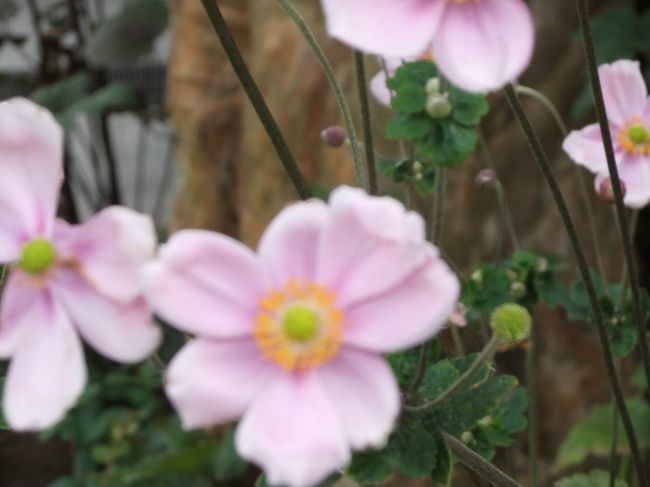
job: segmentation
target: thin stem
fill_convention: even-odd
[[[526,353],[526,376],[527,380],[526,387],[527,393],[529,397],[529,406],[528,410],[529,422],[528,430],[529,450],[529,467],[531,487],[535,487],[539,485],[539,470],[538,466],[539,450],[539,444],[538,409],[537,402],[538,398],[537,391],[537,381],[536,372],[537,374],[534,333],[534,327],[532,328],[529,348]]]
[[[517,93],[521,95],[522,94],[533,98],[540,102],[550,113],[561,132],[565,138],[569,133],[568,129],[555,105],[542,93],[530,87],[518,85],[515,88]]]
[[[173,158],[174,144],[173,139],[170,137],[164,160],[163,168],[160,182],[152,213],[155,222],[163,226],[162,220],[166,213],[165,202],[165,198],[168,197],[168,193],[172,186],[174,170]]]
[[[609,483],[610,487],[615,487],[616,481],[616,458],[617,454],[618,432],[618,411],[616,407],[613,407],[612,420],[612,434],[610,450],[609,465],[609,470],[610,478]],[[619,363],[620,366],[620,360]]]
[[[467,467],[495,486],[500,487],[523,487],[519,483],[475,452],[453,436],[443,432],[442,434],[452,453]]]
[[[557,206],[562,219],[584,283],[591,306],[600,341],[609,382],[622,418],[632,453],[643,487],[645,486],[643,466],[638,443],[616,372],[608,335],[605,326],[605,318],[593,282],[579,237],[558,183],[537,135],[512,85],[508,85],[505,89],[506,96],[525,135],[535,159],[541,170]]]
[[[463,357],[466,355],[464,346],[461,335],[457,326],[452,324],[451,329],[451,333],[458,356]]]
[[[266,131],[287,173],[297,192],[302,199],[312,198],[312,193],[297,164],[277,124],[247,66],[215,0],[201,0],[207,14],[226,54],[241,84]]]
[[[629,282],[628,275],[628,268],[624,264],[622,274],[620,280],[621,286],[621,290],[618,303],[617,308],[622,311],[625,304],[626,299],[627,287]],[[635,235],[638,223],[639,211],[635,209],[632,213],[630,220],[630,226],[631,238]]]
[[[618,171],[602,88],[599,77],[593,37],[589,17],[588,0],[576,0],[578,15],[584,43],[585,52],[596,112],[602,135],[610,177],[614,194],[616,211],[618,215],[618,224],[622,241],[632,294],[635,322],[639,338],[638,340],[648,384],[650,384],[650,353],[648,349],[647,331],[643,314],[639,280],[634,256],[634,252],[626,215],[620,179]],[[638,479],[642,485],[646,482],[643,476]]]
[[[146,168],[146,158],[148,138],[147,136],[148,122],[143,118],[140,123],[135,165],[136,170],[135,179],[134,209],[142,211],[145,188]]]
[[[311,49],[322,69],[334,93],[340,112],[341,112],[352,152],[356,176],[357,180],[361,183],[363,180],[363,165],[357,137],[352,118],[351,112],[344,93],[333,68],[313,33],[302,16],[289,0],[277,0],[280,6],[289,16],[298,28]],[[368,144],[372,150],[372,139],[366,139],[366,152],[368,152]],[[374,152],[372,155],[367,157],[374,157]]]
[[[377,178],[377,171],[376,167],[371,115],[370,110],[370,103],[368,94],[366,73],[363,54],[355,49],[354,53],[356,74],[364,135],[364,140],[366,156],[366,166],[367,184],[369,193],[374,195],[378,193]],[[288,0],[277,0],[283,2]]]
[[[404,410],[417,413],[424,412],[442,403],[450,397],[469,382],[479,370],[483,367],[485,363],[490,362],[501,345],[499,337],[493,336],[476,358],[468,369],[453,383],[438,396],[436,398],[421,404],[412,406],[408,405],[403,406]]]

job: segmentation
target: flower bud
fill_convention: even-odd
[[[522,282],[520,281],[516,281],[511,284],[510,289],[510,294],[513,298],[518,299],[523,298],[527,293],[527,289],[526,285]]]
[[[499,339],[507,344],[515,344],[527,339],[530,335],[532,324],[532,318],[527,309],[520,305],[513,303],[507,303],[496,308],[492,313],[490,317],[490,324],[495,334]]]
[[[466,431],[461,434],[460,439],[463,443],[468,444],[474,441],[475,437],[471,431]]]
[[[612,182],[610,177],[606,177],[600,182],[598,190],[599,195],[600,199],[609,204],[613,204],[615,201],[615,197]],[[624,198],[626,191],[626,187],[624,181],[620,179],[621,191]]]
[[[498,178],[495,171],[491,169],[482,169],[478,174],[475,179],[476,185],[481,188],[489,188],[495,186],[498,181]]]
[[[346,131],[342,127],[336,126],[332,126],[324,129],[321,133],[321,139],[325,144],[335,148],[340,147],[346,142],[347,136]]]
[[[467,324],[467,314],[468,310],[466,306],[461,303],[458,303],[455,308],[451,315],[450,315],[448,320],[450,324],[459,327],[465,327]]]
[[[480,269],[476,269],[470,276],[470,280],[472,281],[480,287],[483,283],[483,277],[482,270]]]
[[[425,87],[425,90],[428,95],[437,95],[441,93],[441,83],[440,78],[436,77],[433,77],[428,80]]]
[[[426,103],[426,111],[432,118],[437,119],[442,119],[448,117],[452,111],[452,107],[448,99],[448,94],[432,94],[428,96]]]
[[[478,421],[478,425],[484,427],[489,427],[494,421],[493,417],[488,415],[482,418]]]

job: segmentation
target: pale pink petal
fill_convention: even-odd
[[[399,388],[392,371],[384,359],[376,355],[344,347],[334,359],[317,370],[327,394],[335,408],[346,432],[348,440],[353,449],[379,448],[385,445],[398,417],[400,406],[400,395]]]
[[[370,80],[370,90],[373,95],[378,102],[386,107],[390,107],[393,96],[393,94],[387,85],[387,78],[385,70],[381,70]]]
[[[137,277],[138,268],[155,255],[156,235],[153,223],[150,217],[124,207],[113,206],[102,210],[87,222],[80,225],[69,225],[61,220],[57,220],[54,241],[61,258],[74,260],[80,264],[80,271],[94,287],[109,297],[127,302],[134,300],[141,293]]]
[[[621,60],[614,63],[601,65],[599,69],[599,74],[606,106],[608,118],[612,123],[620,126],[626,124],[633,116],[641,116],[647,101],[648,92],[640,68],[639,61]]]
[[[478,2],[451,3],[446,10],[433,42],[433,56],[444,77],[460,88],[472,92],[483,92],[496,90],[519,77],[529,64],[532,56],[534,45],[534,25],[529,9],[522,0],[483,0]]]
[[[269,290],[267,280],[255,254],[243,245],[230,237],[203,230],[185,230],[177,233],[161,249],[158,258],[144,265],[140,272],[140,280],[145,294],[154,311],[177,328],[195,334],[213,337],[239,337],[252,334],[259,301]]]
[[[276,286],[282,287],[291,279],[307,280],[312,281],[314,277],[318,247],[322,231],[329,217],[329,209],[324,202],[316,200],[306,202],[296,203],[282,210],[269,225],[262,236],[258,250],[260,258],[270,273]]]
[[[86,381],[86,371],[81,343],[64,310],[48,290],[34,291],[34,302],[22,318],[28,329],[12,357],[5,385],[3,400],[3,411],[8,424],[14,430],[39,430],[51,427],[63,418],[66,412],[76,403],[82,392]]]
[[[368,53],[391,57],[419,56],[428,46],[433,37],[448,0],[322,0],[329,34],[345,43]]]
[[[281,374],[259,393],[239,424],[236,434],[236,449],[241,456],[257,464],[265,471],[269,484],[302,487],[315,485],[335,470],[345,466],[350,460],[349,444],[337,414],[321,382],[315,374],[296,375],[292,374]]]
[[[128,303],[105,296],[92,287],[76,272],[62,269],[57,272],[52,291],[61,301],[84,340],[99,353],[115,361],[126,363],[139,362],[152,354],[161,342],[161,331],[153,322],[149,307],[142,298],[137,298]]]
[[[59,188],[63,177],[62,167],[63,153],[63,131],[50,112],[26,99],[15,98],[0,104],[0,151],[2,159],[0,167],[0,261],[5,262],[16,259],[20,245],[27,240],[39,237],[48,237],[51,233],[57,206]]]
[[[587,126],[580,130],[572,131],[564,141],[562,146],[564,150],[574,162],[587,168],[592,172],[597,173],[607,171],[607,163],[601,131],[598,124],[593,124]]]
[[[424,223],[421,217],[413,212],[407,212],[403,205],[393,198],[368,196],[361,190],[343,186],[333,191],[330,198],[331,218],[323,233],[317,273],[318,282],[337,290],[339,306],[346,306],[352,303],[384,292],[404,279],[425,261],[428,251],[424,243]]]
[[[625,188],[624,204],[628,207],[638,209],[645,207],[650,201],[650,157],[644,156],[637,157],[625,154],[618,164],[619,177],[624,182]],[[604,179],[609,177],[609,172],[604,172],[596,176],[595,183],[596,191],[598,192],[601,184]]]
[[[250,405],[259,390],[279,373],[285,373],[262,357],[259,349],[251,339],[215,341],[196,338],[184,346],[171,362],[166,375],[165,388],[167,395],[180,416],[184,429],[191,429],[210,426],[239,419]]]
[[[380,295],[344,309],[346,324],[343,339],[346,344],[377,352],[393,352],[409,348],[425,341],[437,334],[444,325],[455,308],[460,292],[460,283],[444,262],[433,255],[428,262],[397,286]]]
[[[10,358],[15,352],[24,336],[26,331],[34,320],[33,313],[39,313],[39,294],[34,292],[34,288],[28,284],[29,276],[19,270],[13,270],[6,280],[0,303],[0,358],[5,359]]]

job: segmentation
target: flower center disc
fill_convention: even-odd
[[[628,153],[635,156],[644,155],[650,155],[650,133],[640,118],[635,117],[624,127],[620,129],[618,136],[618,141],[622,148]]]
[[[24,244],[21,253],[20,259],[18,264],[21,269],[30,274],[43,274],[51,267],[55,260],[56,256],[56,251],[52,243],[45,239],[35,239]]]
[[[649,136],[648,130],[644,126],[640,125],[634,125],[628,129],[628,137],[630,141],[637,145],[643,144],[648,142]]]
[[[337,354],[341,344],[341,330],[343,322],[343,313],[335,306],[336,294],[324,286],[292,280],[285,287],[271,292],[260,301],[254,334],[256,342],[265,357],[288,370],[304,371],[316,367],[333,359]]]

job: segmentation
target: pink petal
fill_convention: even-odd
[[[399,57],[418,56],[429,46],[448,0],[321,0],[326,17],[328,33],[343,42],[368,53],[391,57]]]
[[[0,261],[6,262],[16,260],[21,244],[30,239],[51,234],[57,205],[59,188],[62,181],[63,131],[50,112],[26,99],[16,98],[0,104],[0,151],[2,155],[2,162],[0,166],[0,182],[3,186],[0,190]]]
[[[346,344],[377,352],[393,352],[409,348],[430,339],[440,331],[455,308],[460,292],[460,285],[458,280],[443,261],[432,255],[428,263],[424,265],[401,283],[384,294],[374,297],[343,310],[347,324],[344,333],[343,339]]]
[[[350,443],[353,449],[379,448],[385,444],[398,416],[400,407],[400,397],[399,388],[391,369],[383,358],[349,348],[343,348],[334,360],[321,367],[317,371],[343,425]]]
[[[606,106],[608,118],[611,122],[617,125],[625,125],[633,116],[641,116],[647,101],[648,94],[638,61],[621,60],[614,63],[601,65],[599,69],[599,74]]]
[[[607,163],[601,131],[598,124],[591,124],[578,131],[572,131],[563,143],[563,149],[574,162],[585,167],[595,173],[607,171]]]
[[[208,427],[221,423],[237,420],[243,415],[260,389],[279,372],[278,368],[264,359],[255,343],[248,339],[223,341],[196,339],[185,345],[173,359],[167,371],[165,386],[167,395],[180,416],[185,429]]]
[[[150,310],[142,298],[137,298],[128,303],[105,296],[91,286],[79,275],[72,271],[61,270],[57,273],[53,291],[64,305],[84,340],[98,352],[113,360],[124,363],[137,363],[152,354],[161,342],[161,331],[153,322]]]
[[[638,209],[642,208],[650,202],[650,157],[644,156],[635,157],[627,154],[623,156],[618,164],[619,177],[624,182],[626,191],[625,192],[624,201],[625,205],[631,208]],[[596,191],[598,192],[601,182],[606,178],[610,176],[606,168],[604,172],[597,175],[595,182]]]
[[[141,293],[137,278],[138,267],[154,257],[156,244],[156,233],[151,218],[124,207],[115,206],[104,209],[83,225],[69,225],[61,220],[57,221],[54,240],[61,257],[73,259],[81,264],[81,271],[94,287],[109,297],[127,302],[134,300]]]
[[[385,70],[381,70],[370,80],[370,90],[373,95],[378,102],[386,107],[390,107],[393,96],[393,94],[386,84],[388,79]]]
[[[316,280],[337,290],[339,306],[346,306],[352,303],[384,292],[403,280],[426,260],[428,251],[424,241],[424,223],[421,217],[413,212],[407,212],[401,203],[392,198],[367,196],[362,190],[342,186],[333,191],[330,198],[331,218],[323,233]]]
[[[451,3],[445,13],[433,42],[434,58],[443,75],[458,87],[471,92],[481,92],[497,90],[518,77],[526,68],[530,62],[534,46],[534,24],[528,7],[520,0],[483,0],[479,2]]]
[[[241,456],[257,464],[265,471],[269,484],[296,487],[315,485],[333,471],[346,465],[350,459],[349,447],[344,430],[322,384],[314,374],[297,375],[283,374],[276,378],[256,396],[253,403],[239,424],[236,434],[236,448]]]
[[[265,231],[260,241],[258,252],[261,259],[269,270],[276,286],[283,287],[290,279],[313,280],[315,272],[317,252],[321,233],[329,217],[329,209],[324,202],[316,200],[306,202],[296,203],[287,207],[278,214]]]
[[[86,371],[81,343],[64,310],[47,290],[38,291],[34,290],[34,301],[21,318],[27,328],[24,336],[14,354],[10,364],[4,391],[3,408],[6,419],[11,428],[17,430],[39,430],[51,427],[63,418],[66,412],[76,403],[82,392],[86,381]]]
[[[20,270],[13,270],[6,280],[0,303],[0,358],[7,359],[15,353],[31,323],[36,319],[32,314],[39,312],[39,308],[35,306],[38,302],[38,294],[34,292],[34,288],[28,284],[29,277]]]
[[[218,338],[246,336],[252,333],[259,301],[268,291],[268,283],[255,254],[236,240],[226,236],[203,230],[185,230],[176,233],[162,248],[157,259],[144,265],[140,273],[140,280],[146,296],[155,312],[179,329],[195,334]]]

